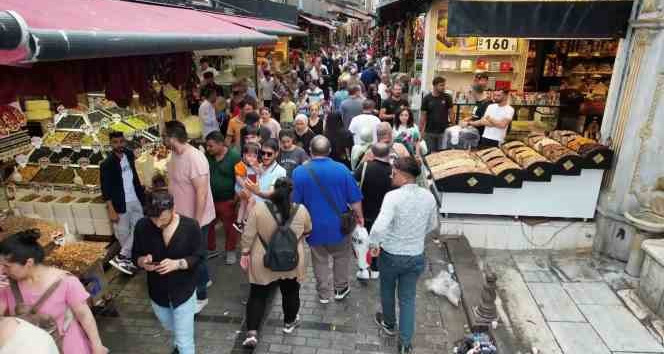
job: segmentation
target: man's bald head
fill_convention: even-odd
[[[331,144],[329,140],[325,136],[321,135],[317,135],[311,140],[310,145],[310,151],[312,156],[319,156],[323,157],[329,155],[331,151]]]
[[[375,158],[380,159],[388,159],[389,157],[390,149],[390,145],[386,143],[379,142],[377,143],[376,143],[371,146],[371,150]]]

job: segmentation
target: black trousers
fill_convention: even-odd
[[[486,148],[495,147],[499,147],[500,143],[501,142],[492,139],[488,139],[483,137],[480,139],[479,146],[481,148]]]
[[[282,295],[282,308],[284,315],[284,323],[290,323],[294,322],[299,311],[300,307],[300,300],[299,295],[300,285],[296,278],[291,279],[280,280],[268,285],[264,285],[250,284],[250,294],[246,309],[246,322],[248,331],[257,331],[264,316],[265,312],[266,304],[270,289],[273,284],[278,284]]]

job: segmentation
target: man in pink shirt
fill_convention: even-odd
[[[202,235],[207,238],[208,228],[215,218],[215,210],[210,185],[210,175],[208,162],[204,154],[200,151],[187,143],[187,134],[184,124],[178,121],[168,121],[165,125],[165,143],[172,152],[171,157],[168,163],[169,191],[174,197],[175,209],[178,214],[197,220],[201,227]],[[207,293],[207,286],[211,283],[207,263],[207,250],[203,249],[202,259],[199,265],[197,287],[197,313],[208,304]],[[207,244],[207,239],[202,241]]]

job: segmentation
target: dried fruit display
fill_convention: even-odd
[[[76,202],[77,203],[88,203],[90,202],[92,198],[86,197],[81,197],[83,198],[79,198]]]
[[[40,170],[31,181],[32,182],[44,183],[51,182],[55,177],[62,169],[61,167],[55,166],[50,166],[48,167]]]
[[[31,229],[38,229],[40,233],[40,237],[38,241],[41,245],[45,247],[51,244],[54,238],[63,234],[63,227],[57,224],[39,219],[31,218],[10,216],[0,221],[0,240],[4,239],[8,236],[15,233]]]
[[[132,134],[136,131],[132,127],[128,125],[121,122],[118,122],[111,124],[110,128],[112,131],[116,131],[121,132],[125,134]]]
[[[34,176],[39,172],[39,167],[35,166],[27,166],[19,169],[19,172],[23,178],[23,182],[27,182],[31,181]]]
[[[61,159],[66,158],[64,157],[69,157],[73,154],[73,150],[70,148],[62,148],[61,152],[52,154],[49,158],[50,162],[55,164],[59,164]]]
[[[32,163],[37,163],[41,157],[49,157],[52,153],[52,151],[47,147],[41,147],[41,148],[33,150],[33,151],[30,155],[28,161]]]
[[[101,112],[97,111],[92,111],[94,112],[89,112],[87,115],[89,122],[92,124],[100,122],[102,119],[107,118],[107,116]]]
[[[45,135],[42,141],[43,144],[49,146],[53,146],[62,144],[64,139],[66,138],[69,133],[65,132],[55,131],[57,132],[52,132]]]
[[[81,149],[81,151],[79,152],[74,152],[70,157],[71,163],[76,164],[78,164],[78,160],[81,158],[87,158],[92,154],[92,150],[90,149]]]
[[[27,118],[20,110],[15,107],[8,105],[0,106],[0,135],[7,135],[11,133],[15,132],[21,129],[27,122]]]
[[[93,154],[89,157],[90,161],[90,164],[94,165],[98,165],[103,161],[104,157],[104,156],[100,151],[99,153]]]
[[[45,263],[70,272],[78,276],[82,276],[91,269],[89,268],[105,256],[107,244],[103,242],[96,242],[82,241],[63,245],[57,248],[46,257]]]

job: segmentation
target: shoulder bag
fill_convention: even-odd
[[[312,178],[319,189],[324,198],[328,204],[333,210],[340,220],[341,224],[340,230],[343,235],[348,235],[353,232],[356,226],[356,221],[355,216],[351,208],[346,205],[346,210],[342,212],[338,208],[328,190],[324,188],[317,175],[309,165],[304,165],[306,170]]]

